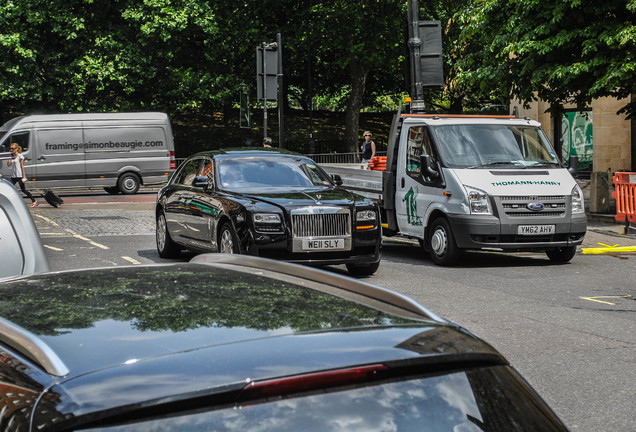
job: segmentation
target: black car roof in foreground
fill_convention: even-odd
[[[68,420],[63,428],[99,421],[122,421],[130,414],[131,418],[196,408],[197,404],[222,406],[229,403],[246,402],[287,394],[426,373],[430,374],[509,364],[494,348],[457,326],[439,318],[409,298],[395,292],[340,275],[298,265],[241,255],[208,254],[197,256],[188,263],[106,268],[42,274],[0,283],[0,309],[2,342],[23,354],[26,373],[48,390],[42,411],[59,412]]]
[[[28,357],[51,375],[60,376],[126,362],[131,359],[159,355],[216,344],[302,332],[393,325],[421,321],[444,322],[440,318],[411,299],[396,292],[333,273],[287,263],[246,256],[208,254],[195,257],[190,263],[93,269],[47,273],[27,278],[19,278],[0,285],[0,335],[2,341]],[[353,316],[349,299],[361,304]],[[212,340],[204,338],[207,332],[214,332]],[[164,345],[153,343],[158,339],[164,340]]]

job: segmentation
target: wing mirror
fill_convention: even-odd
[[[423,175],[427,175],[433,178],[437,179],[439,176],[439,171],[435,170],[432,165],[430,158],[430,155],[421,155],[420,158],[420,163],[421,171]]]
[[[341,186],[343,183],[343,181],[340,175],[336,174],[333,174],[332,177],[333,182],[337,185],[335,186]]]
[[[578,174],[578,161],[579,163],[578,155],[570,155],[569,161],[568,162],[568,166],[569,164],[568,170],[572,176],[576,178]]]
[[[209,188],[210,184],[210,180],[208,176],[206,175],[201,175],[195,177],[192,184],[193,187],[204,188],[202,189],[206,190]]]

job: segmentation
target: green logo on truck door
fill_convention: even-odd
[[[407,219],[407,223],[414,226],[422,226],[422,222],[421,218],[417,215],[417,204],[416,199],[417,195],[417,191],[411,187],[405,195],[403,202],[405,203],[406,207]]]

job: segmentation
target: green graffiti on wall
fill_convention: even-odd
[[[561,138],[563,159],[567,165],[570,155],[577,155],[579,159],[579,169],[585,169],[591,166],[593,159],[593,138],[592,111],[576,112],[565,112],[562,117],[562,122],[561,126],[562,134]]]

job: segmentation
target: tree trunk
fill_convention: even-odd
[[[345,120],[345,152],[359,152],[360,139],[359,134],[359,119],[360,109],[362,105],[362,101],[365,90],[366,80],[370,69],[366,66],[361,65],[357,60],[351,58],[350,69],[352,78],[351,85],[351,93],[347,104]]]

